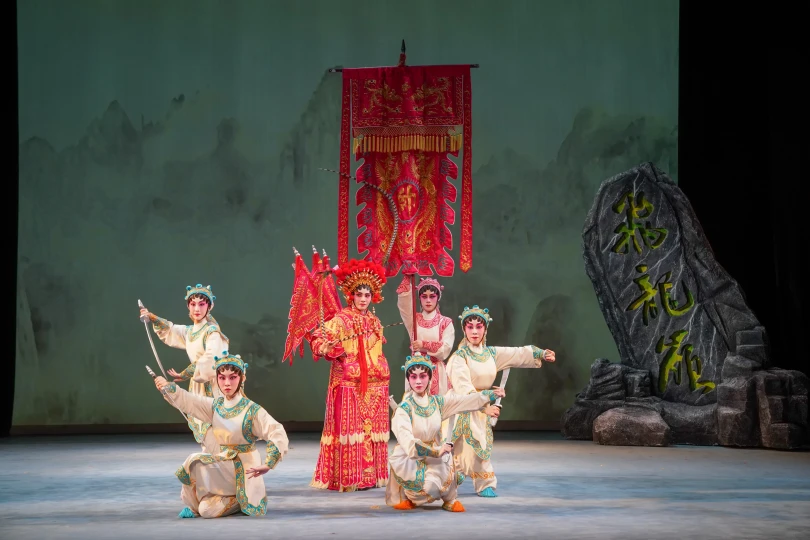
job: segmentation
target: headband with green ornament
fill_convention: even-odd
[[[477,316],[483,319],[487,328],[492,320],[488,312],[488,308],[481,308],[477,305],[473,305],[472,308],[465,306],[462,313],[459,317],[461,321],[461,326],[464,327],[465,321],[468,317]]]
[[[407,356],[405,365],[401,369],[406,372],[412,367],[416,366],[420,366],[426,368],[430,373],[434,368],[434,366],[428,357],[426,357],[417,352],[411,356]]]
[[[222,352],[222,356],[214,356],[215,363],[214,366],[214,370],[217,370],[221,367],[228,365],[232,366],[240,370],[244,374],[246,375],[246,371],[248,367],[248,364],[242,360],[240,355],[232,355],[226,350]]]
[[[212,307],[216,298],[216,297],[213,293],[210,285],[203,287],[202,284],[196,284],[194,287],[190,286],[185,287],[187,292],[184,300],[188,301],[192,296],[197,295],[202,295],[209,299],[208,300]]]

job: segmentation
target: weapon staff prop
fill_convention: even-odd
[[[500,388],[505,389],[506,382],[507,382],[510,370],[509,368],[503,370],[500,383]],[[497,424],[498,418],[490,418],[490,424],[493,428]],[[501,399],[502,398],[498,397],[494,405],[501,409],[502,409],[501,403]]]
[[[340,172],[336,170],[318,167],[318,169],[323,171],[336,173],[340,176],[358,181],[381,193],[386,199],[394,221],[392,236],[387,249],[386,254],[381,265],[385,268],[397,238],[399,222],[399,217],[395,202],[392,195],[384,191],[383,189],[376,185],[363,180],[359,180],[355,177]]]
[[[176,407],[176,403],[170,393],[164,388],[160,390],[161,394],[168,397],[170,401],[174,404],[177,409],[183,416],[188,423],[189,419],[183,411]],[[147,371],[153,379],[154,381],[157,377],[153,370],[149,366],[145,366]]]
[[[169,379],[160,360],[153,341],[152,336],[149,330],[148,325],[149,320],[148,316],[144,315],[140,319],[144,324],[145,330],[152,350],[158,365],[164,377],[168,381]],[[145,309],[145,307],[139,298],[138,303],[140,309]]]
[[[338,67],[334,67],[327,70],[328,73],[335,73],[342,72],[343,68]],[[401,44],[401,53],[403,56],[406,52],[406,46],[404,38]],[[476,69],[480,67],[480,64],[474,63],[476,64],[469,64],[470,69]]]

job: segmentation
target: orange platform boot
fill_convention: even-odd
[[[446,502],[442,505],[442,509],[447,511],[454,512],[465,512],[465,509],[461,503],[457,499],[451,503],[450,502]]]
[[[416,508],[416,506],[411,500],[407,499],[406,499],[401,502],[393,506],[394,509],[401,510],[411,510],[415,508]]]

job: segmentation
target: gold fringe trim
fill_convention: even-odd
[[[319,481],[314,479],[314,476],[313,479],[310,483],[310,487],[317,489],[327,490],[329,487],[328,483]],[[350,485],[348,486],[340,486],[339,492],[352,492],[357,490],[357,485]],[[376,484],[376,488],[382,487],[386,487],[388,483],[388,479],[377,479]]]
[[[340,435],[338,439],[340,443],[344,445],[349,444],[349,445],[358,444],[363,442],[364,437],[363,433],[356,433],[349,435]]]
[[[350,445],[363,443],[365,439],[365,434],[362,432],[348,435],[341,435],[337,437],[333,435],[322,435],[320,440],[321,444],[329,445],[333,444],[336,440],[341,444],[348,444]],[[369,434],[372,442],[388,442],[390,439],[390,432],[380,433],[373,432]]]
[[[367,135],[353,138],[353,153],[388,153],[410,151],[441,152],[457,152],[461,150],[463,142],[463,134],[433,135],[414,135],[389,136]]]

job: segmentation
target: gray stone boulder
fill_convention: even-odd
[[[607,411],[600,415],[593,423],[593,441],[603,445],[630,446],[669,446],[671,437],[671,430],[667,424],[655,410],[633,407],[619,407]]]

